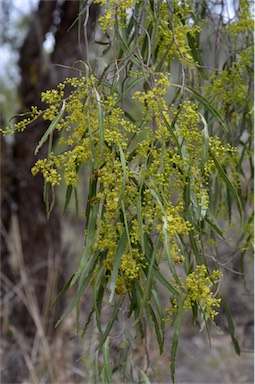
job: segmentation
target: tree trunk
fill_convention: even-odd
[[[49,336],[54,324],[61,312],[49,309],[50,304],[55,297],[60,286],[59,277],[62,272],[62,284],[67,276],[63,276],[63,265],[64,261],[61,254],[61,235],[60,216],[56,206],[48,219],[43,198],[43,181],[40,175],[33,177],[30,171],[37,158],[34,154],[35,147],[48,126],[48,122],[41,120],[32,124],[22,133],[16,134],[12,150],[3,140],[1,144],[1,192],[2,226],[1,236],[2,240],[2,286],[4,293],[3,303],[8,307],[8,320],[3,322],[7,327],[3,326],[3,332],[7,335],[14,329],[33,339],[38,332]],[[67,77],[74,77],[78,74],[72,67],[77,60],[86,61],[87,41],[93,39],[93,32],[99,9],[97,5],[90,6],[90,11],[87,37],[85,38],[83,23],[76,22],[79,12],[80,1],[46,1],[41,0],[31,22],[26,38],[20,50],[20,57],[19,62],[21,81],[19,88],[19,93],[21,104],[20,113],[30,109],[31,105],[36,105],[41,109],[45,108],[40,99],[40,95],[42,91],[53,88]],[[55,40],[54,50],[50,56],[45,55],[43,46],[47,33],[53,33]],[[10,373],[9,377],[3,374],[4,382],[20,382]],[[45,156],[47,149],[47,145],[40,150],[40,157]],[[78,45],[78,33],[81,37]],[[81,31],[77,29],[81,23]]]

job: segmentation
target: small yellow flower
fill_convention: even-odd
[[[211,289],[212,284],[217,282],[223,274],[219,271],[214,270],[211,276],[208,274],[207,269],[205,265],[201,265],[196,267],[196,271],[191,273],[187,276],[186,283],[187,297],[184,303],[184,307],[186,310],[191,309],[196,304],[201,310],[206,320],[209,318],[213,319],[219,313],[213,308],[221,306],[220,305],[221,298],[214,298],[213,293]]]

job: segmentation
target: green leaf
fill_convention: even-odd
[[[142,381],[142,383],[146,384],[150,384],[151,383],[148,377],[145,373],[145,372],[138,368],[138,371],[141,377]]]
[[[174,277],[179,286],[180,281],[179,277],[176,272],[171,254],[170,246],[169,241],[169,236],[167,230],[167,220],[165,216],[163,218],[163,227],[164,245],[164,249],[166,253],[168,263],[170,270]]]
[[[203,67],[204,66],[202,58],[200,54],[199,50],[196,45],[196,42],[193,36],[188,32],[187,35],[187,39],[191,50],[192,56],[195,62],[196,62],[200,65],[196,68],[198,68],[198,70],[204,79],[206,78],[206,74]]]
[[[63,115],[65,111],[65,100],[64,100],[60,111],[56,118],[54,120],[50,125],[40,140],[35,150],[35,155],[37,155],[39,151],[42,146],[47,140],[49,136],[54,130],[56,126],[59,122],[63,116]]]
[[[96,169],[98,169],[98,161],[97,159],[95,146],[94,141],[93,134],[90,123],[90,120],[88,120],[88,128],[90,143],[92,154],[92,161],[95,168]]]
[[[199,102],[205,106],[207,110],[211,113],[220,124],[227,133],[229,130],[229,128],[226,122],[225,121],[217,111],[214,107],[212,107],[211,103],[199,93],[192,88],[187,86],[183,87],[192,94]],[[178,88],[182,88],[182,86],[180,85],[171,83],[171,85],[172,85]]]
[[[202,145],[201,164],[201,168],[203,171],[204,167],[204,166],[208,159],[209,143],[208,125],[207,122],[202,114],[198,112],[199,116],[200,116],[204,126],[204,128],[202,131]]]
[[[177,295],[175,294],[179,295],[179,293],[177,289],[171,284],[169,282],[162,274],[158,269],[154,267],[154,269],[153,273],[155,277],[155,280],[158,280],[161,284],[167,288],[170,293]]]
[[[79,303],[81,298],[84,294],[87,288],[90,283],[92,275],[94,271],[95,265],[97,264],[98,254],[95,253],[91,259],[89,261],[86,266],[86,270],[83,273],[85,278],[81,279],[80,278],[80,283],[75,297],[69,306],[60,318],[55,325],[56,328],[71,312]],[[72,279],[70,286],[74,284]],[[74,280],[75,276],[74,274],[73,278]]]
[[[70,286],[74,277],[74,273],[69,279],[68,281],[59,293],[53,302],[50,307],[52,308],[62,296],[63,296]]]
[[[176,118],[171,125],[168,122],[164,114],[160,105],[158,105],[161,113],[161,117],[163,118],[164,122],[165,123],[168,130],[178,149],[179,154],[182,158],[182,152],[180,144],[177,137],[176,136],[174,131],[173,128],[176,121]]]
[[[96,179],[93,175],[93,172],[92,175],[90,177],[89,187],[89,191],[86,206],[86,221],[89,222],[89,218],[90,210],[91,210],[93,206],[92,203],[92,199],[96,196],[97,192],[97,185],[98,183]]]
[[[170,362],[171,379],[173,384],[175,383],[175,361],[177,349],[179,341],[179,336],[182,324],[183,314],[183,308],[184,300],[183,300],[179,303],[178,307],[178,311],[176,317],[176,322],[175,329],[172,342],[171,351],[171,364]]]
[[[56,199],[56,195],[54,187],[49,183],[45,181],[44,184],[43,195],[43,199],[45,203],[46,208],[47,218],[49,218],[50,214],[52,211],[55,204]]]
[[[197,264],[200,265],[202,264],[200,253],[198,248],[197,243],[193,232],[192,229],[189,233],[189,237],[191,246],[195,256]]]
[[[102,347],[104,345],[105,341],[108,336],[114,322],[117,318],[120,307],[124,299],[124,297],[120,297],[118,303],[114,305],[114,309],[111,317],[107,324],[107,326],[105,332],[102,336],[99,344],[98,349]]]
[[[70,185],[69,184],[66,190],[66,193],[64,207],[63,213],[66,214],[68,207],[70,203],[71,195],[72,195],[73,187]]]
[[[146,284],[141,304],[140,303],[138,317],[136,321],[140,321],[142,317],[144,307],[148,300],[151,292],[152,283],[153,275],[153,269],[156,256],[160,240],[159,237],[158,238],[154,247],[151,257],[149,257],[150,261],[148,272],[148,273],[146,276]]]
[[[78,195],[77,188],[74,188],[75,204],[75,210],[76,218],[78,218],[79,212],[79,199]]]
[[[113,299],[115,291],[117,276],[118,278],[118,270],[122,255],[123,255],[126,246],[127,240],[127,235],[126,231],[125,231],[122,236],[122,237],[119,242],[118,246],[114,260],[113,267],[111,275],[110,286],[110,294],[109,303],[111,303]]]
[[[224,299],[221,299],[221,303],[224,309],[228,324],[228,331],[231,337],[235,350],[238,355],[240,355],[241,351],[240,350],[239,344],[235,336],[235,328],[232,317],[231,313]]]
[[[120,144],[119,145],[119,149],[121,162],[123,174],[122,182],[122,186],[119,200],[122,200],[125,190],[127,177],[126,166],[126,162],[124,153],[122,148]]]
[[[141,195],[142,195],[143,184],[141,184],[139,190],[139,194],[137,200],[137,220],[139,229],[140,237],[140,242],[143,256],[145,253],[145,246],[143,229],[142,212],[142,199]]]
[[[160,327],[158,323],[158,321],[154,311],[151,305],[149,305],[150,313],[155,329],[157,339],[159,347],[160,353],[161,354],[163,352],[164,338],[161,334]]]
[[[93,287],[93,303],[95,311],[97,327],[100,333],[102,333],[101,322],[101,307],[105,289],[102,285],[102,278],[105,272],[105,270],[103,266],[101,266],[95,277]]]
[[[96,226],[98,209],[97,205],[96,205],[90,210],[89,219],[89,220],[87,224],[87,229],[88,227],[86,238],[86,245],[84,251],[82,255],[80,264],[75,274],[72,284],[72,286],[83,271],[84,273],[84,268],[86,271],[86,268],[88,264],[88,260],[91,255],[91,250],[94,243],[95,234],[96,230]]]
[[[135,325],[137,337],[144,337],[144,331],[142,321],[137,321],[140,305],[143,294],[143,290],[141,286],[140,282],[137,278],[133,281],[131,293],[129,293],[129,296],[131,304],[128,315],[129,318],[131,315],[133,311],[134,313],[135,321],[133,324],[134,327]]]
[[[88,315],[87,314],[87,319],[85,325],[84,323],[83,329],[81,334],[81,338],[83,338],[85,335],[87,331],[88,325],[89,325],[92,318],[92,314],[93,315],[95,311],[94,307],[92,307],[92,308]]]
[[[130,48],[127,43],[127,42],[124,41],[124,36],[121,36],[121,35],[118,28],[116,28],[115,31],[116,37],[119,41],[120,45],[123,50],[127,55],[130,61],[135,65],[139,67],[140,65],[140,63],[135,57],[131,52],[130,54]]]
[[[144,80],[144,76],[138,76],[137,78],[133,80],[125,87],[123,91],[117,99],[116,101],[117,105],[122,99],[122,98],[128,94],[130,94],[131,90],[140,82],[142,81],[140,80]]]
[[[164,315],[163,311],[162,306],[160,303],[160,299],[156,290],[154,289],[152,289],[152,295],[154,299],[154,300],[158,315],[161,329],[162,335],[162,344],[161,346],[160,353],[163,353],[164,341],[165,322]]]
[[[159,61],[156,67],[155,72],[160,72],[161,69],[163,65],[166,61],[167,56],[169,52],[172,47],[173,44],[172,43],[167,46],[167,47],[164,51],[163,55],[161,56]],[[157,51],[157,49],[155,49],[155,54]],[[158,44],[158,48],[160,45],[161,44]]]
[[[158,205],[161,210],[163,215],[165,216],[165,211],[159,196],[154,189],[149,187],[151,193],[157,202]]]
[[[190,87],[186,86],[185,85],[185,89],[187,89],[200,103],[204,105],[221,125],[223,129],[227,132],[229,131],[229,128],[226,122],[225,121],[214,107],[212,107],[211,103],[199,93]]]
[[[225,172],[215,156],[211,150],[209,150],[211,156],[218,170],[220,175],[223,179],[225,182],[226,186],[229,190],[233,196],[236,202],[237,208],[238,209],[241,220],[240,226],[241,225],[243,216],[242,207],[241,201],[239,196],[238,193]]]
[[[96,383],[100,383],[100,379],[99,376],[100,378],[99,365],[99,352],[98,349],[95,353],[95,367],[96,379]]]
[[[96,96],[97,103],[98,117],[98,124],[99,128],[100,140],[101,149],[103,148],[104,140],[104,134],[103,117],[103,113],[102,109],[101,100],[100,96],[97,90],[94,87],[94,91]]]
[[[208,210],[207,212],[207,216],[206,214],[205,221],[221,236],[224,240],[224,233],[222,231],[217,225],[214,220],[211,216],[212,215],[208,216]]]
[[[130,252],[132,249],[130,236],[129,227],[127,220],[126,212],[125,209],[124,202],[122,199],[121,203],[123,216],[125,228],[127,239]]]
[[[102,382],[106,384],[110,384],[113,383],[112,372],[111,364],[110,363],[109,344],[109,339],[107,338],[103,346],[103,364],[104,362],[103,369],[103,378]]]

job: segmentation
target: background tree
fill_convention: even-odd
[[[2,287],[9,293],[15,289],[16,284],[22,286],[22,295],[11,301],[8,312],[12,328],[3,329],[9,334],[14,332],[19,341],[18,335],[29,336],[32,341],[36,333],[42,348],[44,338],[51,333],[53,324],[60,315],[59,309],[54,315],[54,310],[50,309],[50,304],[65,280],[63,276],[63,268],[66,262],[63,258],[63,250],[61,246],[61,223],[58,209],[56,209],[48,219],[45,209],[45,204],[42,193],[43,187],[43,180],[41,176],[31,178],[31,168],[35,162],[34,149],[40,138],[47,127],[48,123],[42,120],[33,122],[23,135],[15,135],[14,141],[11,147],[2,139],[1,164],[1,192],[2,228],[1,234],[2,240],[2,274],[3,280]],[[30,110],[32,105],[36,105],[40,108],[45,108],[40,99],[41,92],[53,87],[66,78],[75,76],[79,64],[75,65],[79,60],[86,60],[88,49],[88,43],[93,35],[94,26],[98,13],[99,6],[91,6],[87,12],[88,21],[86,28],[76,21],[80,10],[80,3],[71,1],[40,1],[37,8],[31,17],[26,36],[19,50],[19,66],[21,79],[18,91],[21,112],[25,113]],[[14,360],[6,363],[9,369],[4,372],[3,382],[22,382],[26,370],[17,372],[13,365],[18,363]],[[50,35],[54,42],[51,53],[47,53],[44,47],[45,40]],[[46,349],[44,358],[51,359]],[[45,156],[47,151],[45,148],[39,156]],[[62,282],[59,286],[59,279],[62,273]],[[8,3],[7,10],[12,5]]]
[[[31,118],[43,117],[52,122],[36,146],[36,154],[49,138],[49,148],[46,158],[38,160],[32,170],[33,174],[43,173],[47,188],[57,186],[63,178],[67,185],[65,205],[66,211],[73,193],[78,207],[77,186],[80,172],[86,168],[90,173],[90,186],[86,214],[86,245],[77,271],[60,294],[59,298],[69,286],[77,282],[77,295],[60,320],[61,321],[76,307],[78,324],[81,299],[87,289],[92,286],[91,311],[81,333],[85,334],[90,320],[94,316],[98,330],[99,351],[103,347],[102,362],[100,353],[96,352],[94,380],[112,381],[116,377],[123,381],[139,379],[125,363],[134,340],[146,340],[148,328],[154,330],[161,354],[163,352],[167,324],[172,323],[174,330],[171,351],[171,376],[174,381],[176,351],[185,311],[190,310],[193,316],[193,323],[198,322],[201,330],[211,325],[218,329],[214,321],[221,300],[216,296],[220,288],[222,271],[230,265],[219,257],[219,245],[228,234],[229,223],[236,223],[237,213],[242,219],[239,253],[243,259],[247,252],[250,236],[248,228],[251,222],[248,209],[243,213],[243,208],[250,198],[250,177],[244,173],[245,192],[240,184],[239,174],[250,154],[251,139],[235,133],[237,121],[242,121],[243,132],[247,133],[252,125],[249,115],[251,102],[249,72],[252,63],[249,6],[249,2],[241,1],[238,18],[228,26],[221,17],[217,20],[222,28],[221,35],[227,41],[234,38],[241,43],[234,55],[232,40],[226,61],[215,68],[205,66],[198,49],[200,42],[201,20],[211,16],[212,9],[204,2],[200,4],[187,2],[120,2],[109,2],[99,22],[105,34],[99,42],[109,53],[105,66],[94,72],[88,58],[77,79],[68,79],[58,85],[56,89],[42,93],[42,100],[50,105],[46,111],[33,109]],[[112,327],[126,310],[134,327],[130,333],[130,324],[120,332],[122,343],[112,335]],[[227,320],[227,328],[238,354],[240,351],[227,305],[222,301]],[[54,130],[61,133],[58,147],[52,148],[51,141]],[[108,354],[118,345],[120,358],[111,363]],[[149,365],[146,370],[138,368],[139,376],[148,381]],[[22,121],[14,126],[21,131],[29,121]],[[45,193],[46,203],[49,212],[51,195]],[[168,305],[162,301],[162,288],[168,298]],[[241,157],[231,144],[241,146]]]

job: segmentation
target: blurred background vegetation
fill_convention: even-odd
[[[51,302],[77,267],[84,242],[84,223],[82,217],[76,217],[74,205],[66,216],[61,215],[64,199],[64,191],[59,190],[56,206],[48,220],[43,199],[43,181],[41,176],[31,177],[31,169],[35,161],[34,150],[47,125],[42,119],[31,125],[23,134],[1,138],[1,358],[2,362],[1,375],[3,383],[57,383],[70,383],[93,382],[95,366],[96,333],[92,323],[84,341],[75,334],[75,314],[71,315],[56,331],[53,326],[74,296],[72,290],[54,309],[50,308]],[[226,272],[222,289],[232,312],[241,349],[241,357],[236,356],[229,336],[213,334],[210,349],[206,335],[198,334],[196,329],[191,329],[191,320],[187,317],[177,358],[176,383],[242,383],[253,383],[253,262],[250,244],[252,240],[253,148],[252,130],[253,126],[251,109],[253,82],[253,68],[247,64],[245,75],[241,79],[233,77],[229,93],[230,100],[226,101],[226,95],[218,94],[216,87],[209,92],[213,105],[224,112],[224,117],[230,126],[230,141],[241,152],[241,161],[237,170],[241,178],[242,200],[247,230],[239,233],[237,215],[229,228],[224,228],[227,235],[220,245],[219,260]],[[10,1],[2,0],[0,4],[1,30],[1,125],[5,126],[14,114],[26,112],[33,105],[41,105],[40,95],[42,91],[53,88],[67,77],[74,77],[81,60],[86,61],[88,53],[95,69],[104,66],[111,52],[104,53],[105,48],[93,41],[99,39],[96,24],[99,13],[99,5],[92,5],[86,38],[81,24],[76,21],[82,1]],[[239,48],[253,44],[250,34],[242,35],[242,40],[234,39],[223,33],[223,28],[234,23],[238,15],[239,1],[193,1],[197,16],[204,20],[200,40],[201,55],[205,66],[222,69],[231,68]],[[134,347],[130,364],[134,382],[139,380],[138,370],[150,365],[155,382],[170,382],[168,369],[169,350],[159,358],[156,343],[152,338],[147,346]],[[247,88],[243,103],[238,104],[238,100],[231,100],[231,92],[244,84]],[[79,189],[82,210],[85,205],[87,190],[86,172]],[[90,299],[87,295],[82,304],[81,316],[85,323]],[[172,69],[174,83],[180,77],[178,65]],[[219,315],[218,324],[224,330],[227,326],[223,316]],[[118,343],[111,356],[114,362],[120,352]],[[128,331],[131,324],[125,323],[124,316],[120,325]],[[116,326],[116,336],[123,331]],[[170,344],[172,335],[169,329],[168,339]],[[147,348],[151,354],[147,360]],[[46,155],[44,149],[40,156]]]

